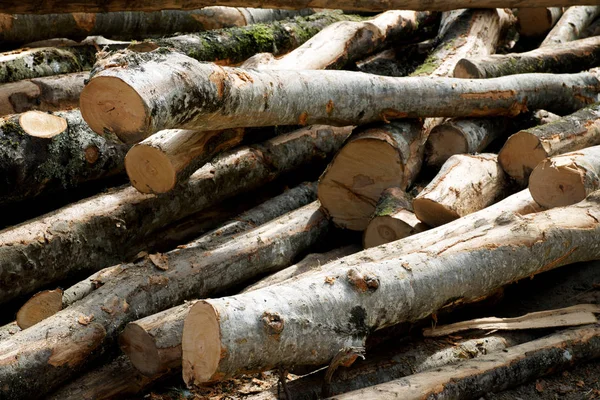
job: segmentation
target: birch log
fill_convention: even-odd
[[[471,213],[485,208],[506,196],[509,189],[509,179],[500,166],[496,154],[480,154],[478,155],[455,155],[449,158],[431,183],[425,187],[413,201],[414,213],[419,220],[432,227],[439,226]]]
[[[11,203],[53,191],[74,187],[81,183],[108,177],[124,171],[124,158],[129,147],[112,135],[100,136],[93,132],[82,119],[79,109],[51,114],[38,111],[30,111],[0,119],[0,203]]]
[[[600,15],[600,6],[595,4],[589,6],[579,5],[570,7],[565,11],[563,15],[541,44],[540,47],[549,46],[572,41],[578,39],[587,26],[591,24],[594,19]]]
[[[327,363],[343,348],[363,346],[365,338],[375,330],[401,322],[418,320],[459,299],[469,302],[486,295],[506,284],[555,268],[575,262],[599,259],[600,253],[597,237],[600,232],[599,193],[576,205],[524,216],[509,215],[489,225],[472,226],[469,233],[440,241],[421,253],[396,253],[385,261],[363,262],[361,266],[335,268],[333,263],[321,273],[278,286],[235,296],[199,301],[191,309],[185,322],[182,342],[184,379],[188,385],[224,379],[246,371],[256,371],[293,365],[315,365]]]
[[[504,171],[521,185],[525,186],[533,169],[546,158],[600,144],[600,102],[547,124],[520,131],[510,136],[498,154],[498,160]]]
[[[594,146],[546,159],[536,166],[529,178],[529,189],[534,200],[543,207],[558,207],[573,204],[583,200],[586,196],[600,187],[600,146]]]
[[[107,58],[96,70],[81,94],[81,108],[83,116],[93,130],[101,133],[106,129],[117,134],[125,143],[138,142],[153,133],[169,128],[212,130],[240,127],[322,123],[345,126],[395,118],[438,116],[465,116],[516,115],[528,109],[542,108],[551,111],[569,112],[597,100],[600,83],[596,72],[568,75],[528,74],[483,80],[471,80],[443,78],[391,78],[346,71],[311,71],[245,70],[198,62],[181,54],[156,52],[145,53],[126,53]],[[109,60],[127,62],[127,69],[111,64]],[[136,65],[144,65],[143,79]],[[446,102],[430,101],[443,95]]]
[[[537,37],[547,34],[559,20],[563,13],[563,9],[560,7],[534,7],[532,8],[519,8],[517,14],[518,16],[517,29],[520,35],[526,37]]]
[[[89,274],[133,256],[145,248],[148,237],[167,224],[197,212],[234,195],[243,193],[263,185],[284,173],[325,158],[340,148],[349,133],[347,128],[307,127],[293,133],[270,140],[262,144],[243,148],[223,155],[194,174],[188,183],[170,196],[143,195],[130,187],[113,191],[84,200],[32,221],[0,232],[0,257],[3,261],[3,267],[0,271],[0,281],[5,289],[1,292],[0,303],[36,290],[43,286],[77,274]]]

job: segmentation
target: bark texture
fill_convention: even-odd
[[[600,232],[599,193],[578,204],[521,217],[513,214],[506,215],[491,224],[476,225],[465,235],[450,237],[429,247],[426,252],[388,254],[387,258],[369,263],[364,257],[368,251],[362,253],[363,263],[359,266],[335,268],[351,256],[330,264],[323,272],[282,285],[235,296],[199,301],[191,309],[185,322],[182,342],[184,379],[189,385],[218,380],[247,371],[255,371],[293,365],[313,365],[327,363],[343,348],[363,346],[365,338],[375,330],[405,321],[415,321],[431,314],[445,305],[459,301],[470,302],[480,298],[509,283],[567,264],[600,258],[600,250],[596,237]],[[373,249],[392,248],[393,243]]]
[[[569,112],[596,101],[600,85],[597,73],[585,73],[569,75],[527,74],[482,80],[471,80],[443,78],[391,78],[346,71],[311,71],[247,70],[217,66],[209,63],[200,63],[182,54],[157,51],[146,53],[124,53],[105,60],[128,62],[127,69],[107,62],[98,67],[81,94],[81,108],[83,116],[93,130],[101,133],[106,129],[115,133],[125,142],[137,142],[158,131],[172,128],[210,130],[249,126],[265,126],[320,123],[343,126],[397,118],[412,118],[434,116],[473,116],[516,115],[528,109],[542,108],[551,111]],[[444,95],[446,102],[431,101]],[[144,72],[139,69],[143,64]]]
[[[563,13],[562,7],[535,7],[531,8],[519,8],[517,12],[518,17],[517,28],[520,35],[526,37],[536,37],[546,35],[559,20]]]
[[[571,41],[578,39],[582,33],[600,13],[600,6],[595,4],[589,6],[579,5],[570,7],[565,11],[563,15],[541,44],[540,47],[554,45]]]
[[[498,160],[505,172],[521,185],[525,186],[533,169],[547,157],[581,149],[600,144],[600,102],[588,107],[549,123],[520,131],[510,136],[498,154]]]
[[[426,186],[414,199],[413,204],[415,214],[419,220],[432,227],[442,225],[466,215],[483,209],[506,196],[509,189],[508,177],[504,172],[498,162],[496,154],[479,154],[477,155],[455,155],[449,158],[431,183]]]
[[[458,78],[490,78],[523,73],[573,73],[589,69],[600,65],[600,37],[592,37],[573,41],[546,46],[528,52],[498,55],[491,55],[483,57],[460,60],[454,71],[454,76]]]
[[[1,342],[8,339],[21,330],[21,328],[17,325],[16,321],[15,321],[0,327],[0,342]]]
[[[0,274],[0,282],[5,289],[0,296],[0,303],[36,290],[43,286],[77,274],[89,274],[133,256],[146,247],[147,239],[168,223],[178,220],[218,203],[229,197],[260,187],[284,173],[325,158],[339,149],[349,133],[348,129],[313,126],[249,147],[242,148],[221,156],[212,163],[197,171],[184,186],[168,196],[143,195],[131,187],[119,189],[84,200],[32,221],[0,232],[0,242],[7,245],[0,247],[0,259],[4,260]]]
[[[4,117],[0,122],[0,203],[11,203],[53,191],[74,187],[81,183],[108,177],[124,171],[124,159],[129,147],[112,135],[101,136],[93,132],[82,119],[79,110],[71,110],[53,114],[66,122],[66,129],[61,133],[46,139],[44,133],[51,132],[44,123],[51,117],[36,110],[22,114]],[[40,118],[40,123],[26,123],[29,117]],[[30,127],[39,128],[33,131]]]

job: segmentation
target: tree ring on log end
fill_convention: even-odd
[[[51,138],[60,134],[66,130],[68,126],[67,122],[64,118],[41,111],[27,111],[19,116],[19,123],[24,132],[31,136],[41,138]]]
[[[150,334],[141,327],[134,323],[130,323],[125,328],[119,339],[119,344],[122,350],[129,358],[133,366],[143,374],[147,376],[153,376],[160,372],[160,362],[158,350],[154,341]]]
[[[444,164],[447,159],[456,154],[464,154],[469,153],[468,143],[464,135],[459,128],[448,123],[448,124],[439,125],[433,128],[426,143],[425,153],[429,164],[440,166]]]
[[[54,290],[47,290],[37,293],[22,306],[17,313],[16,320],[18,326],[22,329],[28,328],[62,310],[62,303],[63,291],[59,289]]]
[[[451,222],[461,217],[454,211],[449,209],[445,206],[427,198],[416,198],[413,202],[414,213],[419,220],[432,227],[436,227]]]
[[[165,193],[173,189],[177,181],[176,170],[172,164],[168,156],[164,154],[161,150],[152,146],[142,144],[138,144],[130,149],[125,158],[125,169],[133,186],[142,193]]]
[[[456,78],[482,79],[487,77],[485,71],[483,71],[474,63],[468,59],[461,59],[457,63],[453,72],[453,76]]]
[[[183,373],[183,380],[189,385],[205,382],[213,380],[218,368],[221,357],[221,337],[219,317],[218,312],[214,309],[212,305],[206,302],[200,301],[191,308],[185,320],[182,339]]]
[[[559,160],[546,159],[535,168],[530,176],[529,187],[533,199],[540,205],[547,208],[559,207],[571,205],[584,200],[587,194],[585,182],[586,170],[567,159],[565,163],[559,163]]]
[[[526,184],[530,174],[537,165],[545,159],[548,155],[541,144],[538,137],[525,131],[521,131],[509,137],[503,147],[498,154],[498,161],[505,172],[514,179],[521,184]]]

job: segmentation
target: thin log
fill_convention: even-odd
[[[0,271],[0,281],[5,289],[0,293],[0,303],[36,290],[43,286],[77,274],[89,274],[133,256],[145,248],[149,237],[169,223],[183,218],[220,202],[229,197],[260,187],[284,173],[326,158],[339,149],[349,133],[349,129],[313,126],[249,147],[245,147],[221,156],[212,163],[197,171],[187,183],[170,196],[143,195],[130,186],[84,200],[32,221],[0,232],[0,257],[3,261],[3,267]]]
[[[600,146],[593,146],[573,152],[545,159],[531,173],[529,181],[529,189],[534,200],[543,207],[560,207],[576,203],[583,200],[587,195],[600,188]]]
[[[490,78],[523,73],[573,73],[589,69],[600,65],[600,37],[595,37],[544,46],[528,52],[496,55],[460,60],[454,71],[454,76],[458,78]]]
[[[550,46],[571,41],[578,39],[587,26],[591,24],[594,19],[600,15],[600,7],[596,4],[588,6],[584,6],[583,4],[578,4],[570,7],[566,10],[560,19],[541,44],[539,47]]]
[[[181,54],[160,52],[144,53],[126,52],[104,60],[123,61],[117,65],[106,62],[100,64],[81,94],[81,108],[83,116],[93,130],[101,133],[106,129],[116,134],[127,143],[137,142],[158,131],[170,128],[212,130],[250,126],[264,126],[323,123],[345,126],[395,118],[439,116],[455,117],[505,115],[516,115],[528,109],[544,109],[562,112],[574,111],[597,100],[600,83],[596,72],[569,75],[527,74],[482,80],[439,78],[391,78],[346,71],[315,71],[245,70],[198,62]],[[141,72],[136,66],[144,67],[144,80],[140,76]],[[443,95],[446,102],[431,101]]]
[[[517,26],[517,30],[522,37],[536,37],[546,35],[551,30],[561,17],[563,13],[562,7],[537,7],[532,8],[519,8],[517,12],[518,19]]]
[[[529,342],[454,365],[446,366],[434,371],[429,371],[386,383],[333,397],[333,399],[344,400],[372,398],[383,399],[401,398],[406,400],[451,398],[456,399],[471,399],[493,392],[498,392],[571,367],[575,364],[600,357],[600,326],[596,324],[560,332]]]
[[[498,154],[498,160],[504,171],[522,186],[526,186],[531,173],[538,164],[548,157],[600,144],[600,102],[547,124],[520,131],[510,136]]]
[[[365,261],[359,266],[334,267],[352,255],[332,264],[321,273],[281,285],[235,296],[198,301],[191,309],[185,322],[182,342],[184,379],[188,385],[224,379],[242,372],[263,370],[294,365],[318,365],[330,362],[342,348],[362,347],[367,336],[375,330],[402,322],[416,321],[459,299],[465,302],[474,301],[509,283],[567,264],[600,258],[600,248],[596,243],[600,228],[600,193],[594,193],[586,201],[570,206],[524,216],[509,215],[489,225],[472,225],[469,233],[443,240],[429,247],[426,252],[388,254],[387,260],[370,262]],[[374,248],[391,248],[394,243]]]
[[[50,114],[39,111],[29,111],[21,114],[4,117],[0,121],[0,204],[19,201],[45,193],[74,187],[82,183],[113,176],[124,171],[124,158],[130,146],[124,144],[114,136],[109,135],[99,136],[88,128],[78,109]]]
[[[509,186],[508,177],[501,168],[495,154],[481,154],[477,155],[455,155],[449,158],[431,183],[425,187],[413,201],[414,212],[418,219],[428,225],[433,227],[442,225],[466,215],[485,208],[506,196]]]
[[[363,237],[363,245],[365,249],[398,240],[429,229],[429,227],[421,222],[414,214],[412,204],[412,198],[405,192],[398,188],[391,188],[384,191],[378,202],[372,218],[364,232]]]

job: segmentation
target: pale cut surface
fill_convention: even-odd
[[[433,128],[426,143],[427,163],[434,165],[441,165],[451,156],[457,154],[464,154],[469,152],[468,144],[466,139],[456,127],[448,124],[443,124]]]
[[[551,158],[539,164],[533,171],[530,177],[529,189],[535,201],[542,206],[548,208],[565,206],[576,203],[585,199],[587,193],[585,182],[585,171],[581,166],[571,162],[565,162],[559,161],[554,163]]]
[[[147,376],[151,376],[158,371],[160,366],[158,350],[155,345],[153,339],[148,332],[138,325],[129,323],[125,328],[119,339],[120,345],[129,358],[132,364],[143,374]]]
[[[200,301],[193,306],[189,312],[184,324],[184,339],[182,339],[182,351],[191,355],[183,361],[183,376],[191,378],[192,376],[199,377],[205,381],[220,379],[213,374],[218,368],[221,355],[221,338],[219,320],[219,316],[216,310],[210,304]]]
[[[419,232],[426,230],[426,226],[419,221],[413,213],[407,210],[402,210],[390,216],[380,216],[373,218],[365,230],[363,242],[365,248],[370,248],[398,240]]]
[[[526,183],[527,179],[536,166],[549,155],[542,145],[540,139],[533,134],[526,131],[521,131],[509,137],[498,155],[498,160],[504,171],[519,183]]]
[[[51,315],[56,313],[62,309],[62,290],[57,289],[55,290],[47,290],[36,294],[23,305],[18,311],[16,319],[17,325],[22,329],[26,329]]]
[[[60,134],[66,130],[68,126],[67,122],[64,118],[54,115],[39,111],[29,111],[22,114],[19,119],[19,123],[24,131],[31,136],[42,138],[51,138]]]
[[[169,157],[162,151],[158,148],[139,144],[132,147],[125,157],[125,167],[131,183],[136,189],[142,193],[162,193],[172,190],[177,181],[176,171]]]

